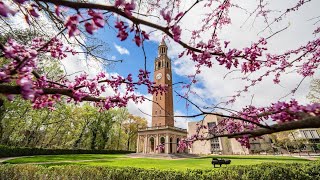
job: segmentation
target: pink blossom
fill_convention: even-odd
[[[16,2],[20,4],[22,4],[27,1],[30,1],[28,0],[13,0]]]
[[[148,39],[149,41],[149,34],[148,34],[144,31],[142,31],[141,34],[143,35],[144,39]]]
[[[170,24],[171,20],[171,16],[170,11],[166,12],[165,11],[164,9],[160,11],[160,15],[164,18],[163,19],[167,21],[167,24]]]
[[[60,6],[55,6],[55,13],[59,18],[61,14],[61,11]]]
[[[137,46],[140,47],[141,43],[141,39],[139,35],[135,35],[134,40]]]
[[[123,21],[117,21],[115,27],[119,30],[118,33],[117,37],[122,41],[125,41],[123,40],[127,39],[128,35],[127,31],[126,33],[127,26],[125,26]]]
[[[98,27],[100,28],[104,27],[105,22],[103,16],[103,14],[95,11],[91,9],[88,11],[88,13],[91,17],[92,16],[94,24]]]
[[[127,14],[125,15],[132,16],[131,10],[132,12],[134,10],[136,6],[134,0],[132,0],[131,3],[125,3],[124,10],[124,12]]]
[[[123,0],[115,0],[115,6],[118,7],[124,4],[126,2]]]
[[[92,33],[96,30],[95,29],[94,25],[88,22],[86,23],[85,24],[86,31],[90,34],[94,34]]]
[[[174,19],[177,20],[185,14],[183,12],[179,12],[181,13],[178,13]]]
[[[4,2],[0,1],[0,15],[4,17],[8,17],[9,14],[14,15],[15,15],[16,12],[15,11],[10,9],[7,5],[4,4]]]
[[[176,25],[172,26],[171,28],[173,35],[173,39],[177,42],[181,41],[180,40],[181,33],[181,29],[180,26]]]
[[[39,18],[39,15],[35,9],[35,7],[38,7],[36,6],[31,6],[28,10],[29,12],[32,16],[37,18],[38,16]]]
[[[80,32],[77,26],[78,26],[79,22],[79,16],[77,15],[72,15],[74,16],[69,16],[65,24],[66,28],[67,27],[69,35],[69,37],[75,36],[79,34]]]

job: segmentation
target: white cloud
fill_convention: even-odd
[[[124,54],[125,54],[129,55],[130,53],[127,49],[114,43],[114,45],[116,49],[119,53],[123,55]]]
[[[134,115],[142,117],[146,119],[147,119],[148,125],[149,126],[151,126],[152,119],[151,114],[152,116],[152,102],[145,100],[144,102],[136,104],[130,100],[127,106],[129,112]],[[146,94],[145,97],[152,100],[152,95],[150,94]],[[143,95],[141,94],[135,93],[137,94],[135,95]]]
[[[191,119],[190,118],[176,117],[174,118],[175,122],[175,126],[180,128],[187,129],[187,123],[190,122]],[[177,110],[174,112],[175,116],[183,116],[187,115],[183,112]]]

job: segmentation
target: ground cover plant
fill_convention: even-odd
[[[129,167],[114,167],[106,166],[108,167],[94,166],[78,166],[72,165],[47,167],[43,166],[29,165],[0,165],[0,179],[63,179],[61,180],[70,179],[80,180],[103,179],[110,179],[114,180],[133,179],[143,180],[147,179],[162,180],[202,180],[202,179],[206,180],[210,179],[215,180],[253,180],[282,180],[286,179],[305,180],[312,180],[320,178],[320,161],[315,162],[286,164],[282,163],[265,163],[256,165],[238,166],[232,166],[224,168],[217,168],[213,170],[191,170],[191,169],[182,171],[170,170],[148,169]]]

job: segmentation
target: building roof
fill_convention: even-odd
[[[159,46],[167,46],[163,38]]]

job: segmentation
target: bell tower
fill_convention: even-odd
[[[178,144],[181,139],[185,139],[187,136],[187,130],[180,128],[174,126],[174,120],[172,84],[172,76],[171,61],[167,55],[168,48],[163,39],[158,48],[158,55],[155,59],[154,64],[154,81],[156,85],[167,85],[167,91],[164,93],[153,94],[152,115],[152,125],[153,126],[138,130],[137,143],[137,153],[179,153],[178,148]]]
[[[163,39],[158,48],[158,56],[155,60],[154,65],[154,82],[156,82],[156,85],[167,85],[168,88],[166,92],[161,94],[154,94],[153,97],[153,101],[156,103],[153,103],[152,108],[152,125],[153,127],[160,126],[174,126],[173,109],[172,83],[172,81],[171,60],[168,58],[167,53],[168,48]]]

